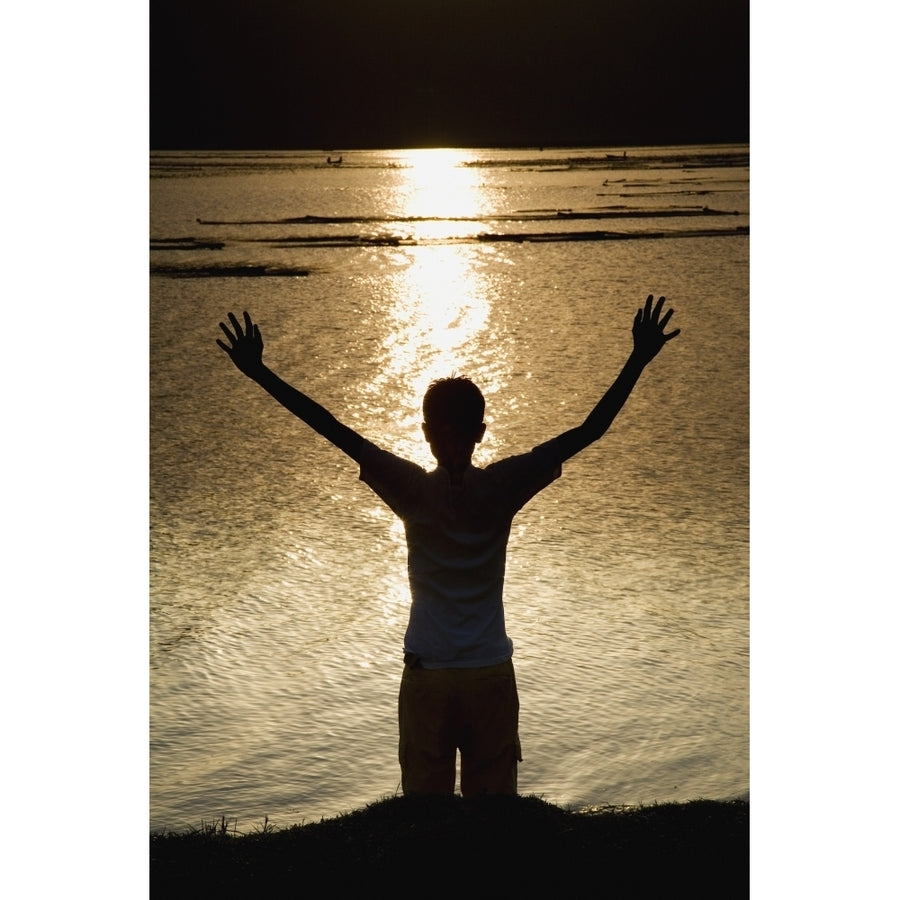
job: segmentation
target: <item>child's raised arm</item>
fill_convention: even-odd
[[[223,321],[219,325],[229,340],[230,345],[217,338],[216,343],[226,352],[239,370],[258,384],[287,409],[352,458],[358,463],[364,441],[361,435],[339,421],[323,407],[284,381],[268,368],[262,361],[263,341],[258,327],[245,310],[243,329],[234,313],[229,312],[228,317],[231,323],[231,330]]]
[[[562,434],[559,438],[563,462],[598,439],[605,433],[624,404],[646,365],[655,357],[666,343],[681,333],[679,328],[665,335],[664,331],[674,311],[670,309],[660,318],[665,297],[660,297],[654,307],[651,294],[643,307],[638,309],[632,329],[634,347],[619,375],[592,411],[581,425]]]

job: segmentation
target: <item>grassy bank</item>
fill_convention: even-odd
[[[481,799],[392,797],[347,815],[300,826],[235,835],[220,823],[185,834],[152,834],[150,840],[150,884],[152,897],[240,896],[262,896],[262,890],[293,897],[311,892],[341,897],[364,891],[370,897],[410,894],[429,896],[505,897],[521,891],[523,896],[546,895],[633,897],[685,894],[696,897],[736,898],[749,895],[749,803],[702,801],[572,813],[534,797],[497,797]]]

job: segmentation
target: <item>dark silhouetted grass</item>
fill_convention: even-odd
[[[150,840],[150,886],[152,897],[261,896],[269,892],[276,896],[461,897],[648,897],[652,896],[737,898],[749,895],[749,803],[745,801],[708,801],[572,812],[530,796],[478,799],[393,797],[333,819],[282,829],[263,827],[244,835],[233,834],[226,820],[185,834],[152,834]]]

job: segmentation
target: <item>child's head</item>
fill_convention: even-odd
[[[423,415],[425,424],[434,427],[446,427],[451,429],[462,437],[474,437],[482,427],[485,408],[484,398],[478,387],[469,378],[454,376],[433,381],[429,386],[423,399]]]
[[[453,469],[469,462],[475,445],[482,440],[485,428],[484,420],[485,402],[482,393],[472,381],[464,377],[451,377],[436,380],[430,384],[423,401],[423,430],[435,456],[439,463]]]

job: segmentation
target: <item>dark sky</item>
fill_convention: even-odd
[[[531,146],[739,141],[749,140],[749,0],[301,0],[150,0],[150,130],[153,149],[316,149],[415,146]]]

